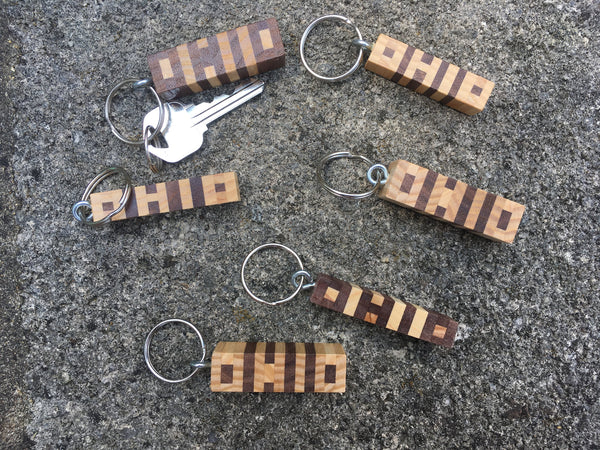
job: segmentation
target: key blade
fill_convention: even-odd
[[[222,94],[213,98],[213,100],[209,102],[204,102],[197,104],[193,104],[186,108],[190,118],[193,118],[213,108],[218,107],[221,102],[228,99],[233,95],[257,81],[254,77],[253,79],[243,81],[231,94]]]
[[[259,95],[264,91],[264,82],[256,80],[238,88],[230,95],[226,96],[222,99],[223,96],[217,98],[211,103],[211,107],[200,113],[192,116],[191,121],[196,125],[200,123],[207,124],[217,119],[246,102]]]

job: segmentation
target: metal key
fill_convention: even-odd
[[[148,151],[153,155],[167,162],[174,163],[179,161],[200,149],[203,142],[203,135],[207,130],[207,125],[244,103],[262,93],[264,89],[264,82],[252,79],[237,88],[231,95],[226,94],[215,97],[213,101],[194,105],[187,105],[176,102],[164,103],[167,115],[163,123],[161,133],[168,147],[156,147],[152,144],[148,144]],[[155,108],[145,116],[143,123],[144,131],[148,125],[155,129],[159,119],[159,108]]]

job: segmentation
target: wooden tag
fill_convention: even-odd
[[[345,392],[346,382],[346,355],[340,343],[294,343],[272,342],[218,342],[211,359],[211,391],[218,392],[317,392],[323,393]]]
[[[403,160],[399,160],[388,165],[389,178],[377,195],[381,198],[468,230],[490,239],[508,243],[513,242],[525,209],[525,206],[504,198],[470,186],[465,183]]]
[[[112,217],[111,221],[194,208],[204,206],[209,206],[240,201],[240,193],[237,175],[234,171],[226,173],[196,177],[181,180],[135,187],[126,208],[118,214]],[[118,207],[123,190],[115,190],[90,194],[93,221],[99,221]]]
[[[170,100],[181,96],[188,95],[233,82],[285,66],[285,53],[277,22],[274,17],[209,37],[200,39],[148,56],[148,62],[156,90],[163,98]]]
[[[381,34],[378,38],[365,65],[366,69],[448,106],[469,115],[475,114],[482,111],[494,87],[495,83],[444,61],[411,46]]]
[[[458,323],[447,316],[413,304],[404,302],[389,296],[345,282],[328,275],[319,274],[310,301],[316,304],[343,314],[429,342],[449,348],[453,345],[458,326]]]

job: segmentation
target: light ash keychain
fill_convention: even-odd
[[[377,193],[378,197],[472,232],[492,240],[509,243],[513,242],[525,210],[525,206],[497,195],[492,194],[452,178],[403,160],[394,161],[387,167],[381,164],[375,164],[366,157],[345,152],[335,152],[321,159],[317,171],[317,179],[326,190],[336,196],[353,199],[362,199]],[[365,193],[344,193],[333,188],[324,181],[324,172],[328,164],[336,159],[358,159],[370,165],[365,176],[374,187]]]
[[[133,187],[129,174],[121,167],[112,167],[103,171],[88,184],[80,201],[74,204],[72,211],[73,215],[78,222],[92,226],[98,226],[113,221],[206,206],[210,206],[240,201],[240,192],[237,174],[233,172],[228,172],[142,186]],[[125,182],[125,188],[97,193],[93,193],[96,187],[105,179],[112,175],[121,175]]]
[[[251,251],[244,260],[241,271],[241,280],[244,288],[250,297],[260,303],[270,305],[278,305],[288,302],[297,296],[301,290],[314,288],[310,301],[316,304],[352,317],[419,339],[449,348],[452,347],[458,327],[458,323],[447,316],[419,306],[340,280],[328,275],[320,274],[315,282],[309,272],[305,271],[301,260],[295,252],[282,244],[274,243],[269,243],[260,246]],[[275,301],[270,301],[260,298],[251,291],[246,282],[245,270],[249,260],[258,252],[270,248],[280,249],[292,254],[301,269],[291,275],[291,280],[296,290],[288,297]]]
[[[264,82],[251,80],[242,84],[230,95],[220,95],[211,102],[195,105],[171,101],[176,98],[252,77],[264,72],[283,67],[285,63],[285,53],[277,22],[273,17],[209,37],[196,40],[149,56],[148,61],[152,77],[147,79],[127,79],[120,82],[109,93],[105,105],[105,116],[115,137],[126,143],[134,145],[144,145],[151,170],[158,173],[162,165],[162,161],[177,162],[198,150],[203,142],[203,135],[208,124],[261,93],[264,89]],[[136,89],[148,88],[159,105],[144,117],[142,140],[126,137],[116,128],[111,119],[111,110],[114,97],[125,85]]]
[[[346,386],[346,357],[343,347],[338,343],[300,343],[278,342],[219,342],[212,355],[211,362],[205,362],[206,347],[201,334],[196,327],[189,322],[181,319],[168,319],[155,326],[147,336],[144,347],[144,359],[151,373],[164,382],[175,383],[187,381],[201,369],[211,368],[211,378],[210,387],[212,392],[237,392],[344,393]],[[200,359],[190,362],[191,373],[180,379],[170,379],[161,375],[152,364],[150,351],[153,337],[156,332],[167,324],[182,324],[192,329],[200,342],[202,355]]]
[[[306,29],[300,41],[300,53],[302,62],[308,71],[318,79],[331,82],[344,80],[362,65],[364,51],[371,51],[365,65],[366,69],[459,111],[471,115],[482,111],[494,87],[494,83],[482,77],[465,70],[381,33],[374,46],[363,40],[360,31],[348,18],[338,15],[327,15],[314,20]],[[354,30],[358,38],[351,42],[359,48],[359,54],[353,66],[342,75],[329,77],[318,74],[307,63],[304,50],[309,33],[320,23],[326,21],[334,21],[343,23]]]

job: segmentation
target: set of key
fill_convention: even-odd
[[[171,102],[163,104],[165,116],[160,132],[167,147],[160,147],[153,145],[155,140],[148,145],[148,152],[162,160],[171,163],[175,163],[190,155],[200,149],[203,143],[203,136],[207,129],[207,125],[262,93],[264,89],[264,82],[254,79],[250,79],[236,88],[232,94],[225,94],[215,97],[212,101],[198,104],[185,104],[178,102]],[[143,122],[144,131],[149,127],[156,129],[159,122],[160,106],[145,115]]]

